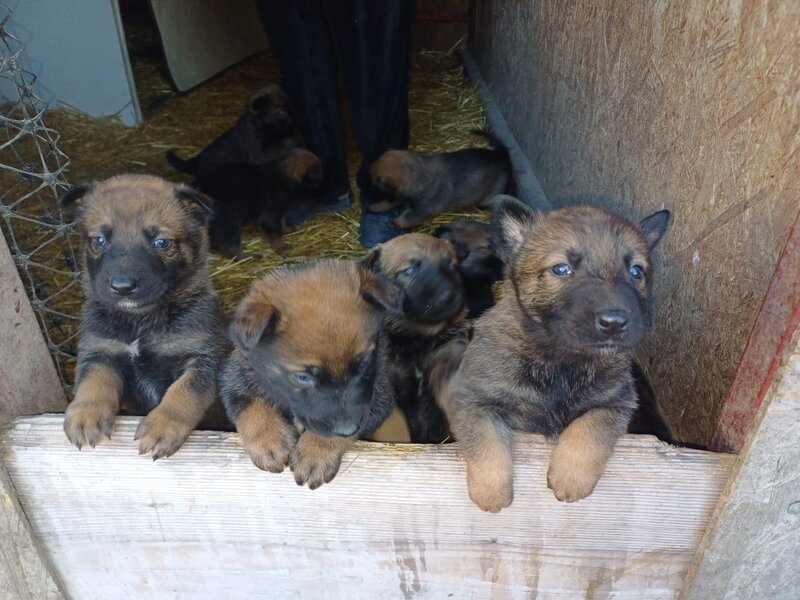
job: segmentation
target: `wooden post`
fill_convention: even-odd
[[[726,488],[721,496],[703,540],[693,560],[684,584],[682,598],[689,600],[761,598],[794,600],[800,596],[800,454],[800,326],[795,331],[773,383],[766,395]]]

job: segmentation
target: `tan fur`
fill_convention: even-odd
[[[289,463],[298,485],[307,484],[310,489],[315,489],[325,483],[329,483],[337,475],[344,453],[351,448],[354,442],[354,438],[334,437],[322,437],[305,430],[301,435],[290,456]]]
[[[379,263],[383,272],[390,276],[396,274],[410,265],[414,260],[425,260],[436,263],[440,262],[443,255],[456,259],[455,252],[451,244],[427,234],[417,233],[410,233],[399,236],[388,242],[379,246],[380,250]]]
[[[407,443],[411,442],[411,436],[406,418],[400,409],[395,407],[389,416],[373,433],[369,439],[376,442],[397,443]]]
[[[83,377],[77,387],[74,399],[68,406],[65,412],[64,430],[69,440],[79,448],[87,444],[93,447],[98,443],[103,435],[110,438],[117,413],[119,409],[123,386],[123,379],[117,371],[105,365],[95,364]]]
[[[288,463],[290,453],[297,439],[297,432],[293,425],[286,420],[276,408],[268,404],[262,399],[256,399],[253,403],[241,412],[235,423],[243,447],[255,465],[260,469],[276,473],[282,472]]]
[[[309,173],[314,170],[322,170],[322,164],[319,158],[311,152],[302,149],[292,150],[286,161],[285,167],[287,175],[292,179],[298,182],[302,182]]]

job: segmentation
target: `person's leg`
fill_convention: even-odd
[[[283,0],[256,0],[262,22],[271,46],[280,66],[284,83],[299,121],[299,125],[309,149],[319,157],[324,165],[325,179],[323,183],[322,194],[328,204],[322,210],[334,210],[346,206],[352,202],[347,166],[347,159],[337,91],[336,63],[329,29],[322,0],[287,1]],[[309,216],[312,212],[304,207],[298,211],[291,211],[287,218],[290,224],[296,224]]]
[[[369,166],[385,151],[393,148],[406,149],[409,141],[408,98],[411,68],[414,16],[414,2],[410,0],[387,0],[379,2],[372,0],[326,0],[327,16],[355,135],[362,154],[362,163],[357,174],[357,182],[362,194],[369,193]],[[392,226],[391,222],[400,212],[370,213],[362,208],[361,242],[368,247],[403,233]]]

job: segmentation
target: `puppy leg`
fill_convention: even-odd
[[[226,207],[221,209],[210,225],[209,231],[211,246],[219,251],[221,255],[227,258],[241,258],[242,249],[241,242],[242,226],[237,216],[231,209]]]
[[[399,203],[391,199],[385,198],[375,202],[367,204],[367,209],[372,212],[379,213],[387,212],[392,209],[396,207]]]
[[[133,438],[139,441],[139,454],[151,453],[153,460],[172,455],[179,449],[213,403],[216,395],[216,386],[213,374],[190,367],[174,382],[168,387],[162,400],[141,422]]]
[[[407,209],[396,218],[393,221],[394,225],[399,228],[404,229],[410,228],[422,222],[430,215],[420,209],[411,207]]]
[[[282,254],[288,250],[289,246],[283,239],[283,229],[281,221],[281,217],[277,217],[273,215],[263,216],[260,222],[260,225],[268,241],[276,253]]]
[[[100,441],[102,435],[111,438],[114,422],[119,409],[123,388],[123,379],[119,372],[111,366],[101,363],[94,363],[86,366],[77,386],[75,397],[65,411],[64,429],[68,439],[80,449],[83,445],[88,444],[93,447]]]
[[[277,408],[269,404],[263,398],[255,398],[247,406],[238,413],[234,420],[242,445],[254,464],[260,469],[276,473],[281,473],[289,462],[289,457],[297,439],[297,430],[280,412]]]
[[[559,501],[574,502],[590,495],[603,472],[618,439],[625,431],[628,421],[620,412],[599,408],[590,410],[569,424],[560,435],[551,456],[547,479],[549,488],[553,490],[555,496]]]
[[[301,486],[307,484],[311,490],[318,488],[324,483],[328,483],[337,475],[344,453],[354,444],[354,438],[336,437],[324,437],[305,431],[300,437],[290,456],[289,465],[294,474],[296,483]]]

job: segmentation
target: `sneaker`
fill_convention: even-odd
[[[354,194],[349,190],[347,193],[337,198],[332,203],[306,204],[302,204],[292,207],[286,214],[286,221],[288,226],[293,227],[303,222],[315,214],[320,212],[325,213],[335,212],[348,207],[354,202]]]
[[[403,212],[403,207],[398,207],[386,212],[376,213],[363,208],[362,209],[360,225],[359,240],[362,245],[367,248],[371,248],[376,245],[390,240],[409,231],[406,229],[401,229],[395,226],[392,221]]]

